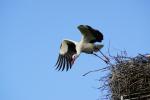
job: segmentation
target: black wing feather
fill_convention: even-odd
[[[91,40],[90,43],[101,42],[102,42],[103,38],[103,34],[98,30],[94,29],[90,26],[87,25],[87,26],[89,30],[95,38],[96,39]]]
[[[55,65],[56,66],[59,62],[60,58],[60,54],[58,57],[58,59]]]
[[[67,70],[68,72],[68,68],[69,69],[71,65],[70,61],[69,56],[66,56],[67,60],[66,72]]]
[[[61,59],[61,63],[59,67],[58,71],[62,68],[63,62],[63,58],[64,60],[63,56]]]
[[[62,72],[65,68],[66,60],[66,56],[65,58],[64,56],[63,63]]]
[[[60,66],[62,62],[62,58],[60,54],[60,56],[59,61],[57,65],[55,66],[57,66],[56,69],[60,69],[58,68],[62,66]]]

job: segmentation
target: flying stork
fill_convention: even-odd
[[[67,71],[72,68],[72,64],[73,65],[75,60],[78,58],[81,53],[92,54],[97,55],[93,52],[97,52],[101,50],[100,49],[105,45],[101,44],[94,44],[97,42],[102,42],[103,38],[103,34],[99,31],[98,30],[91,27],[87,25],[80,25],[76,28],[78,28],[82,35],[81,41],[78,42],[66,39],[62,41],[60,48],[60,50],[59,54],[58,59],[55,66],[57,66],[56,68],[58,71],[61,70],[63,71],[65,68],[66,70]]]

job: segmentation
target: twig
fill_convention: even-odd
[[[89,73],[96,72],[109,68],[107,67],[103,68],[90,71],[82,75],[83,76],[85,76],[89,74]]]

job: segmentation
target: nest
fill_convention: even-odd
[[[115,60],[115,65],[111,65],[110,67],[111,67],[108,79],[108,84],[109,90],[111,94],[111,99],[114,100],[120,100],[120,97],[123,96],[128,96],[129,99],[131,98],[129,96],[131,96],[135,94],[137,94],[150,93],[150,58],[148,56],[142,55],[138,55],[138,56],[133,58],[122,56],[118,56],[114,58]]]
[[[115,56],[107,56],[103,54],[103,55],[106,60],[103,60],[108,66],[101,69],[99,69],[91,71],[88,72],[83,75],[84,76],[92,72],[102,71],[106,71],[106,72],[103,77],[102,75],[99,81],[101,81],[100,84],[101,84],[99,88],[97,88],[104,92],[105,95],[103,96],[101,100],[107,99],[112,100],[148,100],[150,99],[150,55],[143,55],[139,54],[138,56],[134,57],[128,57],[126,52],[124,52],[119,55]],[[149,99],[147,99],[148,97]],[[124,99],[121,99],[122,98]],[[133,98],[135,99],[132,99]]]

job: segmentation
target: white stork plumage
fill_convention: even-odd
[[[82,35],[82,37],[81,41],[77,42],[70,40],[66,39],[62,41],[60,48],[59,56],[57,61],[56,64],[57,67],[55,68],[58,70],[62,70],[62,72],[65,68],[66,70],[67,71],[73,67],[71,66],[75,63],[74,62],[79,56],[82,52],[85,53],[89,54],[93,54],[93,53],[98,51],[104,46],[101,44],[93,44],[96,42],[101,42],[103,39],[103,34],[99,31],[87,25],[79,25],[77,28],[79,29]]]

